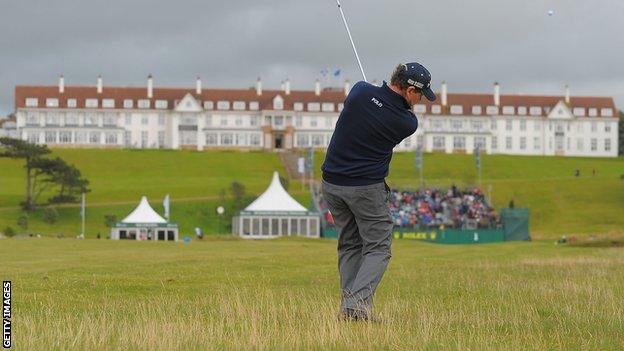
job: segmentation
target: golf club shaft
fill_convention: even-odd
[[[358,54],[353,40],[343,11],[339,0],[336,0],[342,19],[344,24],[351,44],[356,58],[363,77],[364,81],[368,82],[363,68]]]

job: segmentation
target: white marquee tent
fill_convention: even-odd
[[[292,236],[297,235],[311,237],[320,237],[320,217],[318,213],[309,211],[289,195],[280,182],[278,172],[274,172],[272,180],[267,190],[235,217],[233,219],[232,227],[235,234],[245,238],[271,238],[281,236]]]
[[[117,240],[121,239],[140,240],[169,241],[178,241],[178,225],[174,223],[170,223],[156,212],[150,205],[146,197],[142,196],[139,205],[126,217],[112,228],[111,233],[111,239]]]

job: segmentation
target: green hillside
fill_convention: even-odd
[[[277,154],[268,152],[136,150],[58,149],[54,153],[77,166],[90,181],[92,192],[88,194],[87,234],[94,237],[99,231],[104,237],[108,232],[103,220],[105,215],[114,214],[120,220],[137,204],[141,195],[147,195],[156,211],[162,212],[161,201],[168,192],[172,199],[171,220],[180,223],[183,234],[190,233],[194,227],[200,227],[209,233],[224,232],[230,216],[242,205],[235,206],[229,196],[229,187],[233,180],[245,184],[248,196],[245,205],[266,188],[274,170],[286,175]],[[624,158],[608,159],[546,157],[483,156],[482,185],[487,196],[490,185],[493,203],[497,208],[506,207],[512,198],[517,207],[528,207],[531,212],[531,232],[535,238],[553,238],[563,234],[620,233],[624,231]],[[460,187],[477,185],[477,174],[472,155],[425,154],[424,158],[426,186],[447,187],[454,183]],[[0,228],[10,226],[17,230],[16,220],[21,212],[18,206],[24,194],[23,162],[0,158]],[[29,218],[29,232],[56,235],[74,236],[80,231],[79,209],[75,206],[57,208],[60,216],[58,223],[51,225],[42,222],[42,211],[35,212]],[[413,153],[399,153],[394,155],[388,182],[393,186],[410,189],[418,188],[419,178],[414,169]],[[300,202],[307,206],[310,200],[308,192],[302,191],[300,182],[290,180],[290,190]],[[215,214],[215,207],[225,204],[227,210],[220,226]],[[315,158],[317,180],[324,155],[318,152]],[[226,189],[228,196],[225,200],[221,200],[220,189]],[[574,175],[576,168],[581,171],[580,178]]]

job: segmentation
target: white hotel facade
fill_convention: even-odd
[[[16,86],[15,91],[17,133],[23,140],[55,147],[159,148],[202,150],[220,148],[267,149],[326,148],[350,87],[348,81],[343,89],[322,89],[317,79],[314,91],[291,91],[289,81],[284,82],[279,90],[264,90],[260,78],[253,89],[204,89],[198,77],[195,88],[155,88],[151,75],[144,88],[104,87],[101,76],[93,87],[66,86],[62,76],[57,86]],[[571,97],[567,88],[563,96],[500,95],[500,86],[495,83],[493,94],[448,94],[446,84],[442,83],[437,102],[414,105],[414,111],[419,119],[419,130],[396,147],[396,151],[410,151],[422,146],[426,152],[472,153],[476,146],[490,154],[618,157],[618,112],[611,97]]]

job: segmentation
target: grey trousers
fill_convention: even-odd
[[[385,182],[363,186],[338,186],[323,181],[322,191],[339,231],[338,244],[338,264],[342,294],[341,308],[359,310],[368,312],[372,309],[374,293],[388,265],[391,255],[392,229],[393,225],[387,203],[389,193]]]

